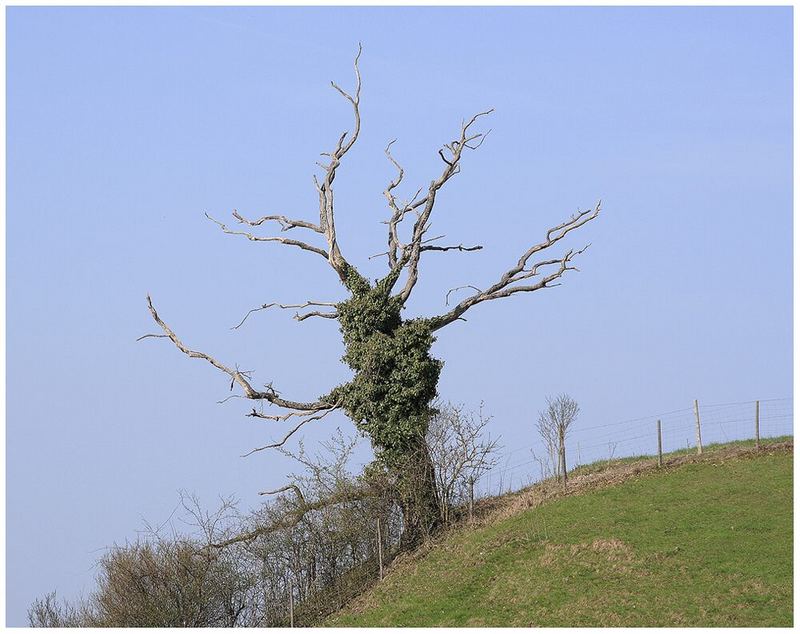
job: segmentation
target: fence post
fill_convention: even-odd
[[[698,455],[703,453],[702,441],[701,436],[701,427],[699,409],[698,401],[695,399],[694,403],[694,407],[696,422],[696,430],[697,452]]]
[[[559,428],[560,461],[561,467],[561,475],[563,482],[563,487],[565,494],[567,490],[567,471],[565,449],[565,436],[563,428]]]
[[[760,401],[758,400],[756,401],[755,420],[755,430],[756,450],[760,450],[760,431],[759,427],[760,419]]]
[[[662,467],[663,463],[662,458],[662,430],[661,421],[660,418],[657,422],[658,451],[658,468]]]
[[[293,585],[294,585],[292,580],[290,580],[289,585],[289,601],[290,623],[290,627],[294,628],[294,614],[293,591]]]
[[[382,546],[382,538],[380,521],[380,517],[378,517],[377,522],[377,541],[378,551],[379,573],[379,579],[383,579],[383,569]]]
[[[470,476],[469,481],[469,522],[472,523],[473,519],[474,497],[474,476]]]

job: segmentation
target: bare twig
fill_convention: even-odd
[[[451,293],[468,288],[476,291],[481,294],[482,290],[472,285],[464,285],[466,286],[461,286],[453,288],[448,291],[446,295],[446,299],[445,304],[449,306],[449,298]]]
[[[275,302],[261,305],[261,306],[248,311],[240,322],[235,326],[231,328],[235,330],[242,326],[243,324],[252,313],[275,307],[282,309],[300,309],[308,307],[324,306],[331,307],[335,307],[337,304],[330,302],[324,302],[308,301],[301,304],[283,304]],[[301,321],[306,318],[299,319],[296,314],[295,318]]]
[[[320,420],[339,407],[339,402],[324,411],[323,413],[310,416],[308,416],[301,421],[283,437],[280,441],[253,449],[242,456],[243,457],[247,457],[253,454],[264,450],[277,448],[282,446],[297,432],[306,424],[313,421]],[[268,418],[265,416],[257,414],[255,410],[247,416],[253,416],[261,418]]]

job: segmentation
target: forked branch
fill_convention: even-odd
[[[356,78],[356,87],[352,95],[332,81],[331,86],[353,105],[354,125],[352,132],[345,132],[341,134],[333,151],[322,154],[331,160],[327,165],[319,163],[324,172],[321,182],[315,175],[314,180],[319,197],[320,227],[326,238],[328,245],[327,257],[330,264],[338,274],[341,281],[347,286],[349,271],[353,268],[345,259],[338,245],[335,226],[334,207],[334,194],[333,185],[338,168],[344,155],[352,148],[359,136],[361,124],[360,111],[361,76],[358,64],[362,51],[360,43],[354,63],[354,67]]]
[[[234,210],[233,215],[237,222],[253,227],[258,227],[268,222],[277,222],[281,227],[281,232],[297,229],[306,229],[325,236],[327,244],[327,250],[304,241],[280,236],[262,236],[246,231],[233,230],[223,223],[206,214],[208,218],[217,224],[223,232],[233,235],[239,235],[256,242],[276,242],[295,247],[321,256],[328,261],[343,283],[348,284],[349,272],[355,269],[344,259],[338,244],[335,227],[333,182],[342,159],[355,143],[359,135],[361,126],[360,110],[361,80],[360,70],[358,65],[362,49],[360,44],[354,63],[356,82],[354,94],[350,94],[333,81],[331,86],[353,105],[354,125],[352,132],[345,132],[341,134],[333,151],[322,154],[330,159],[328,164],[320,164],[324,171],[321,181],[315,176],[314,180],[319,197],[319,224],[303,220],[289,218],[283,215],[267,215],[255,220],[249,220]],[[332,319],[336,315],[316,311],[296,316],[299,321],[315,316]]]
[[[569,249],[562,257],[544,259],[531,263],[533,256],[551,247],[569,234],[597,217],[602,209],[599,201],[595,208],[579,212],[564,222],[548,230],[544,241],[531,247],[521,256],[516,265],[504,273],[499,280],[484,291],[479,291],[457,304],[451,311],[431,319],[432,330],[436,330],[458,319],[471,307],[482,302],[497,299],[521,292],[530,292],[558,285],[557,280],[568,271],[578,269],[571,264],[574,257],[583,253],[589,244],[578,250]],[[534,279],[535,283],[517,284],[520,282]]]
[[[337,403],[325,409],[320,413],[306,416],[279,441],[277,442],[253,449],[241,457],[247,457],[255,453],[269,449],[273,449],[281,447],[296,433],[306,424],[310,422],[320,420],[336,409],[340,407],[340,403]],[[269,419],[279,419],[283,417],[270,416],[259,413],[255,409],[247,416]]]
[[[392,213],[388,223],[389,228],[388,253],[390,270],[389,279],[396,280],[400,270],[405,268],[407,272],[406,284],[398,295],[404,303],[410,295],[418,279],[418,268],[421,254],[426,251],[447,251],[451,250],[468,251],[479,250],[481,246],[467,247],[461,245],[446,247],[426,245],[425,234],[430,228],[430,218],[435,204],[438,191],[455,175],[459,173],[461,158],[465,149],[478,149],[489,132],[473,132],[471,128],[478,119],[491,113],[493,109],[478,113],[462,124],[459,137],[453,141],[444,145],[438,152],[445,166],[441,174],[429,184],[426,197],[418,198],[421,189],[407,204],[399,204],[393,192],[403,180],[404,171],[391,153],[392,142],[386,148],[386,156],[398,171],[397,175],[389,184],[384,192]],[[408,214],[413,212],[416,217],[409,244],[404,244],[400,241],[398,227]]]
[[[302,241],[278,236],[259,236],[249,232],[232,230],[226,225],[206,213],[207,218],[219,226],[224,233],[243,236],[251,241],[258,242],[277,242],[288,245],[297,247],[303,250],[318,254],[327,260],[329,255],[325,250]],[[233,213],[234,217],[242,218],[234,211]]]

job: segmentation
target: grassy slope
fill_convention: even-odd
[[[480,528],[453,531],[426,555],[394,565],[391,574],[349,608],[332,617],[326,624],[340,626],[676,626],[681,625],[792,626],[792,454],[784,450],[731,458],[708,456],[705,461],[638,475],[621,484],[555,500]]]

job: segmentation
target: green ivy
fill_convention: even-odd
[[[374,286],[350,267],[345,278],[345,284],[352,294],[350,299],[337,304],[338,317],[346,351],[342,359],[356,374],[352,380],[337,387],[323,398],[330,402],[339,402],[360,431],[370,437],[379,457],[387,464],[395,463],[412,451],[427,430],[428,422],[433,411],[430,405],[436,394],[436,388],[443,363],[431,357],[430,350],[435,340],[428,319],[402,320],[402,299],[390,295],[394,280],[390,277],[377,282]]]

